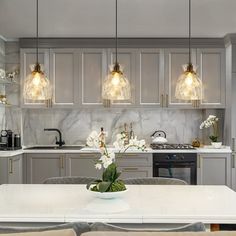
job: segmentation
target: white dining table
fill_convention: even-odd
[[[177,224],[197,222],[202,222],[206,224],[236,224],[236,192],[225,186],[177,185],[127,185],[128,190],[121,198],[113,199],[100,199],[95,197],[86,189],[85,185],[20,185],[0,185],[0,223],[4,223],[22,222],[27,223],[32,222],[36,223],[43,222],[52,223],[82,221],[91,222],[125,223],[146,224],[154,223],[157,224]]]

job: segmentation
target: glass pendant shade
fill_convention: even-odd
[[[194,68],[192,64],[186,64],[188,65],[184,65],[183,68],[184,72],[180,75],[177,81],[175,95],[176,98],[182,100],[201,100],[202,98],[202,82],[196,72],[196,68]]]
[[[28,100],[41,101],[43,101],[48,100],[52,98],[52,90],[50,82],[42,70],[40,64],[36,63],[34,66],[34,68],[31,68],[31,72],[27,77],[24,83],[24,98]]]
[[[122,69],[118,63],[116,63],[110,68],[110,72],[105,80],[103,84],[102,91],[102,97],[103,99],[114,100],[129,100],[131,97],[131,90],[129,81],[124,74],[122,70]]]

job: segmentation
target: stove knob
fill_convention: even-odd
[[[183,160],[185,159],[184,156],[180,156],[180,159]]]
[[[171,159],[169,155],[168,157],[167,155],[166,160],[170,160]]]

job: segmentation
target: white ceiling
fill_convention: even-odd
[[[114,37],[114,4],[115,0],[39,0],[40,9],[39,13],[40,21],[40,37]],[[118,0],[118,6],[119,24],[118,28],[119,36],[124,37],[183,37],[187,36],[188,0]],[[226,34],[236,32],[236,0],[192,0],[192,26],[193,36],[198,37],[222,37]],[[35,0],[0,0],[0,35],[8,39],[12,39],[22,37],[34,37],[35,33]]]

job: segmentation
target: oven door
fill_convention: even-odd
[[[190,162],[186,163],[160,162],[158,163],[154,163],[153,170],[153,177],[157,177],[174,178],[180,179],[185,181],[189,184],[194,185],[198,184],[197,183],[196,163],[192,163]]]

